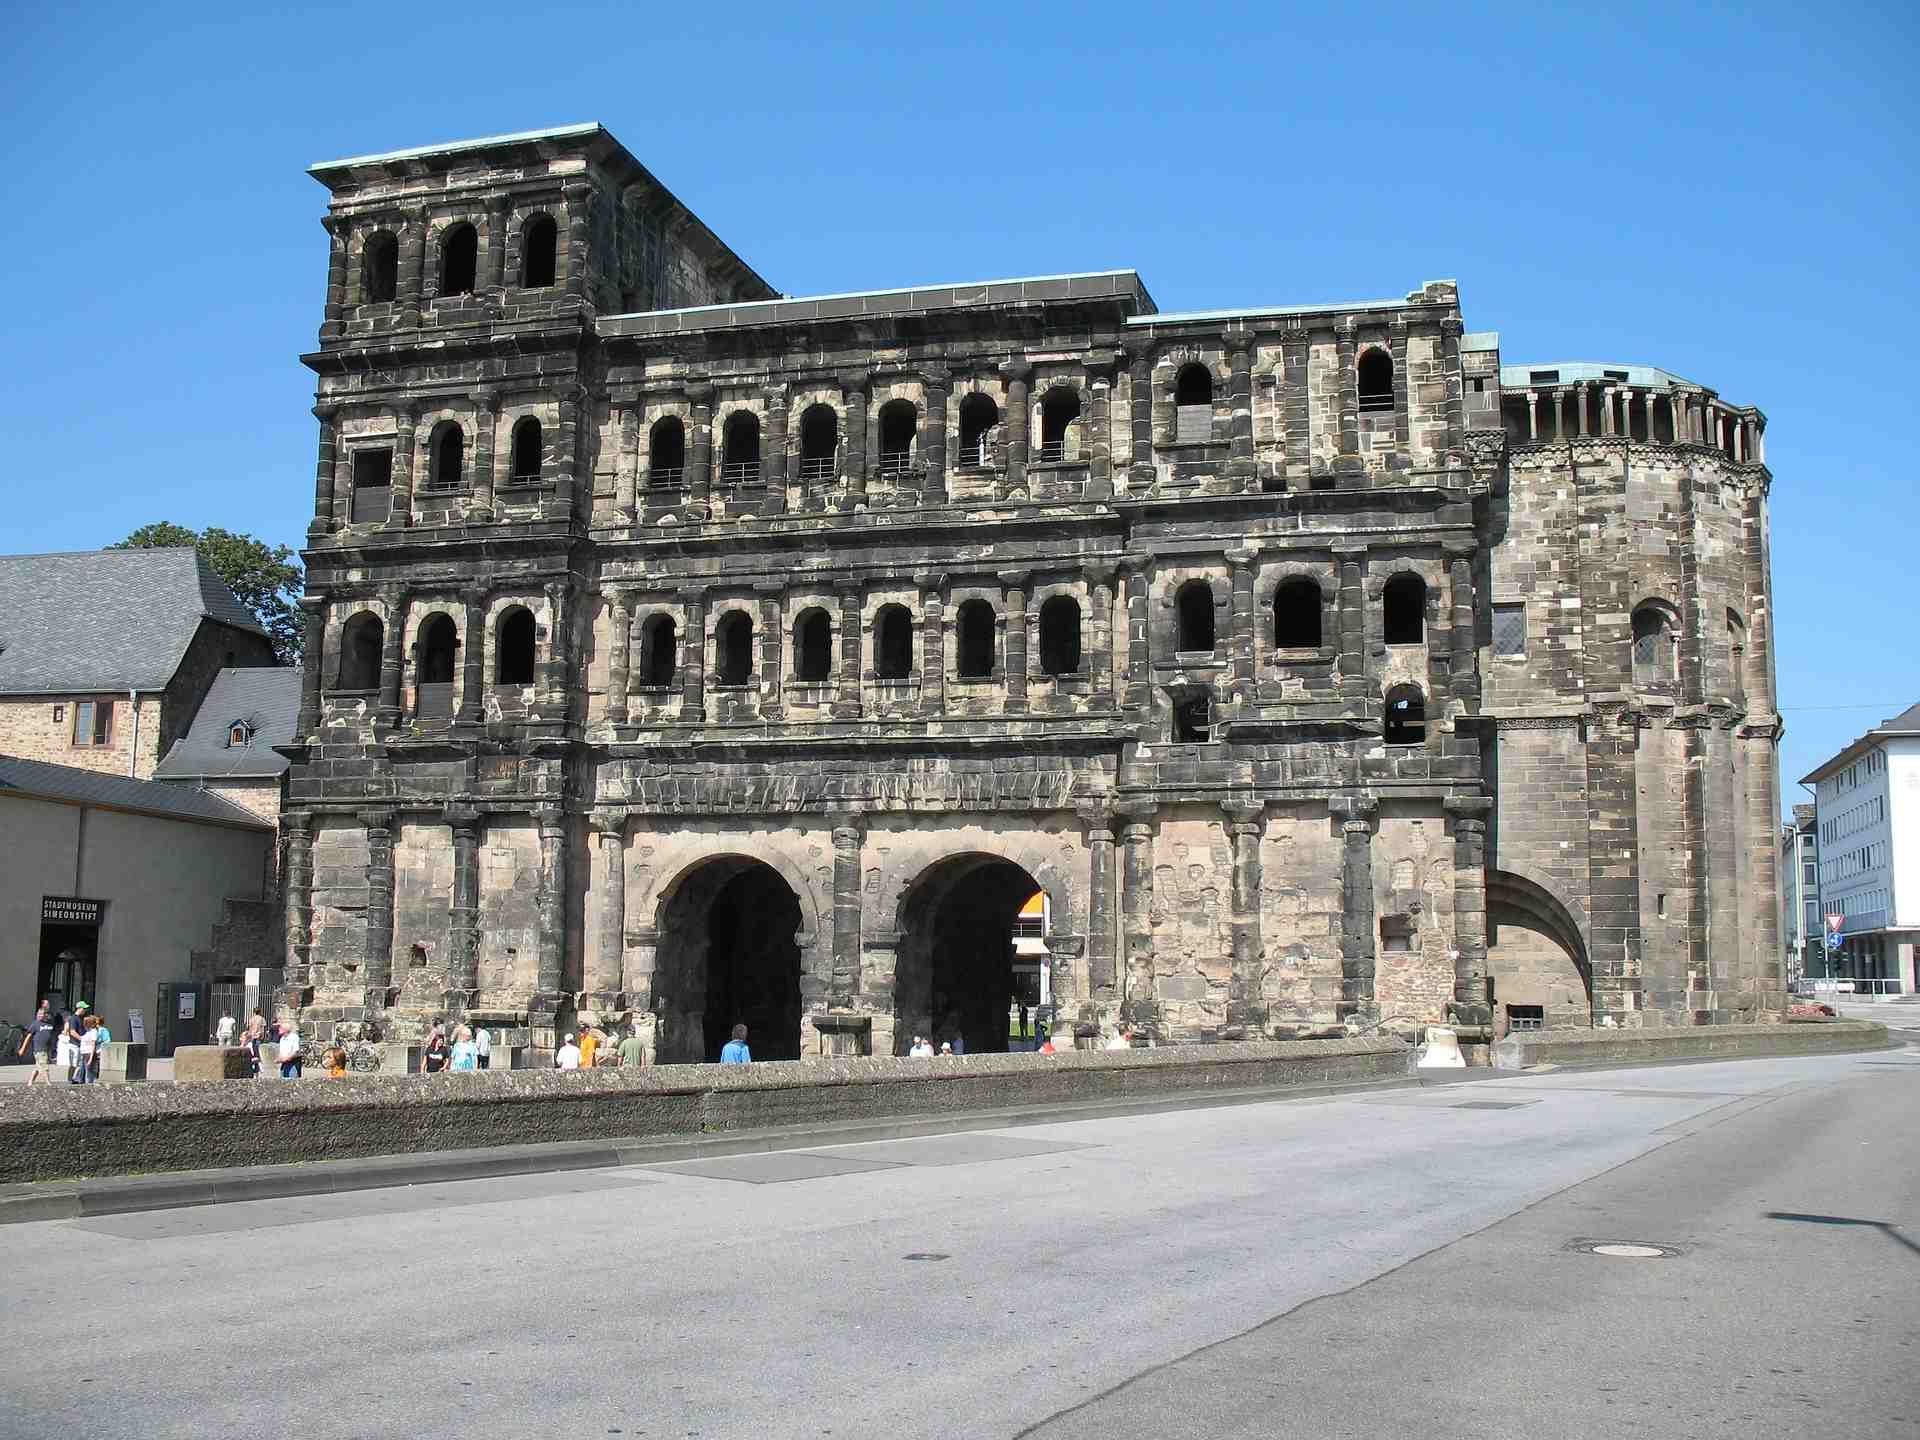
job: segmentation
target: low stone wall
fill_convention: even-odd
[[[1517,1047],[1521,1067],[1548,1064],[1563,1066],[1646,1063],[1692,1059],[1728,1059],[1773,1057],[1884,1049],[1890,1044],[1885,1026],[1869,1022],[1830,1021],[1817,1023],[1731,1024],[1688,1028],[1602,1029],[1511,1033],[1503,1043],[1510,1053]]]
[[[1197,1092],[1314,1086],[1395,1079],[1406,1076],[1410,1050],[1391,1036],[1358,1040],[1238,1043],[1116,1052],[986,1055],[927,1059],[865,1058],[561,1072],[550,1070],[114,1087],[0,1087],[0,1181],[24,1181],[322,1160],[586,1139],[652,1138],[794,1124],[945,1114]]]

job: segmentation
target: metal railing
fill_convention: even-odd
[[[992,463],[991,446],[983,439],[976,444],[962,447],[959,454],[958,465],[963,468],[988,468]]]
[[[1065,441],[1043,441],[1036,449],[1035,458],[1038,463],[1062,463],[1067,459]]]
[[[760,462],[756,460],[724,463],[721,468],[721,479],[723,484],[734,485],[756,483],[760,477]]]
[[[670,488],[683,486],[685,477],[685,466],[675,467],[651,467],[648,472],[649,486],[653,488]]]
[[[915,467],[910,452],[887,452],[879,457],[878,473],[884,478],[895,479],[902,478],[913,473]]]
[[[1395,409],[1395,401],[1392,392],[1379,393],[1361,393],[1358,398],[1358,410],[1363,413],[1390,412]]]
[[[816,483],[830,481],[836,477],[835,460],[832,456],[824,458],[801,458],[799,469],[799,478],[804,483]]]

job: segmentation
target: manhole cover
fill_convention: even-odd
[[[926,1262],[944,1261],[951,1258],[949,1254],[934,1252],[916,1252],[907,1254],[902,1258],[907,1261]]]
[[[1582,1240],[1571,1241],[1565,1248],[1571,1251],[1613,1258],[1649,1259],[1674,1257],[1682,1253],[1678,1247],[1646,1242],[1611,1240]]]

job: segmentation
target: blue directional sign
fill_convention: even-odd
[[[1837,952],[1843,948],[1843,936],[1837,932],[1829,932],[1826,938],[1828,950]]]

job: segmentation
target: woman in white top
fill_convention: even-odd
[[[931,1058],[935,1053],[931,1044],[925,1037],[916,1035],[909,1053],[912,1058]]]
[[[89,1022],[82,1029],[78,1045],[78,1065],[76,1078],[78,1083],[91,1083],[93,1079],[93,1069],[98,1043],[98,1029]]]

